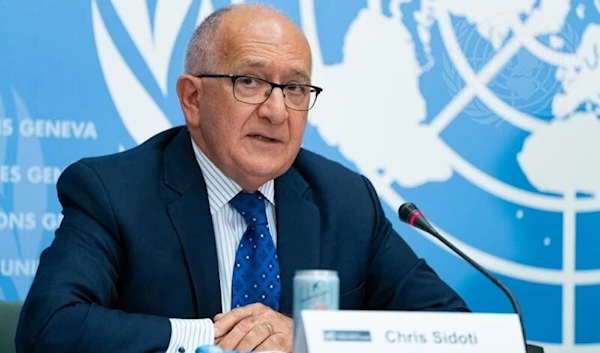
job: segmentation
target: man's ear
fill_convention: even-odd
[[[202,82],[193,76],[185,74],[179,77],[177,81],[176,88],[181,108],[186,120],[187,126],[197,126],[199,117],[199,95],[201,92],[201,86]]]

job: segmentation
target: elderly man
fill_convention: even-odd
[[[185,70],[176,85],[186,125],[162,132],[136,148],[119,154],[79,161],[65,170],[58,183],[58,193],[65,217],[51,246],[42,253],[39,269],[23,309],[16,341],[19,352],[189,352],[202,345],[217,344],[226,349],[292,351],[292,278],[297,269],[333,269],[340,275],[340,309],[405,310],[468,310],[462,300],[416,255],[392,228],[369,181],[344,167],[300,148],[309,111],[322,89],[311,85],[311,52],[304,35],[289,19],[272,9],[257,5],[239,5],[222,9],[207,18],[192,36],[186,57]]]

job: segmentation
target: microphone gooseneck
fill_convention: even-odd
[[[470,264],[504,292],[511,304],[520,321],[524,341],[526,344],[526,338],[524,325],[520,308],[515,296],[512,293],[499,279],[494,276],[482,266],[472,259],[446,239],[434,229],[414,203],[404,203],[399,208],[398,213],[400,220],[412,226],[422,230],[433,236]]]

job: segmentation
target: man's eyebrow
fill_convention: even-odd
[[[257,60],[246,60],[242,62],[242,66],[244,67],[251,68],[255,68],[262,69],[267,67],[267,63],[263,61]],[[297,76],[301,76],[307,83],[310,83],[310,77],[306,71],[300,68],[297,67],[295,68],[290,69],[290,73]]]
[[[293,71],[295,75],[301,76],[306,82],[306,83],[310,83],[311,82],[310,77],[304,70],[297,68],[296,68],[291,71]]]

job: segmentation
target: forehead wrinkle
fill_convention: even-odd
[[[273,68],[283,69],[282,73],[289,77],[297,77],[307,82],[311,81],[312,64],[310,47],[303,33],[291,22],[287,18],[280,16],[276,13],[257,11],[253,15],[234,12],[227,15],[229,20],[224,23],[220,48],[221,55],[226,67],[230,69],[255,68],[262,71],[267,71],[274,64]]]

